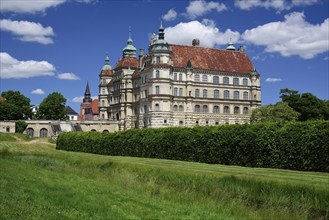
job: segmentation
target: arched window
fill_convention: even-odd
[[[248,100],[249,99],[249,95],[248,92],[244,92],[243,94],[243,98],[244,100]]]
[[[228,113],[226,114],[230,113],[229,106],[224,106],[224,113]]]
[[[96,130],[95,129],[91,129],[91,132],[96,132]]]
[[[200,95],[200,90],[199,89],[195,89],[195,97],[199,97]]]
[[[160,92],[160,87],[159,86],[155,86],[156,94],[159,94]]]
[[[109,131],[107,130],[103,130],[103,133],[109,133]]]
[[[202,75],[202,82],[207,82],[208,80],[208,79],[207,75]]]
[[[200,112],[200,105],[195,105],[194,112]]]
[[[213,79],[213,83],[215,84],[219,84],[219,77],[218,76],[214,76]]]
[[[160,63],[160,57],[156,57],[156,63]]]
[[[234,114],[240,114],[240,109],[237,105],[235,108],[234,106]]]
[[[208,106],[207,105],[203,105],[202,111],[203,113],[207,113],[208,111]]]
[[[207,98],[207,90],[205,88],[203,91],[203,98]]]
[[[229,84],[229,77],[223,77],[223,84]]]
[[[219,90],[214,90],[214,98],[217,99],[219,98]]]
[[[32,128],[28,128],[27,130],[27,134],[30,138],[34,137],[34,129]]]
[[[234,99],[240,99],[240,95],[239,91],[234,91]]]
[[[182,112],[184,111],[184,109],[183,105],[179,105],[179,111]]]
[[[249,111],[248,107],[244,107],[243,110],[243,114],[248,114],[249,112]]]
[[[178,110],[178,106],[176,105],[173,106],[173,111],[177,111]]]
[[[6,127],[6,132],[9,133],[10,133],[10,127],[8,127],[10,126]]]
[[[225,90],[224,93],[224,99],[229,99],[230,97],[229,98],[230,95],[228,90]]]
[[[158,70],[156,70],[156,77],[154,78],[160,78],[160,71]]]
[[[200,80],[200,75],[199,74],[195,74],[194,76],[194,80],[195,82],[199,82]]]
[[[213,113],[219,113],[219,106],[215,105],[213,108]]]
[[[233,78],[233,85],[239,85],[239,78]]]
[[[243,84],[244,86],[248,86],[248,79],[247,78],[243,78]]]
[[[159,111],[159,104],[155,104],[155,111]]]

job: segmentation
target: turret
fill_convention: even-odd
[[[83,103],[87,103],[85,102],[91,103],[92,101],[89,87],[89,83],[87,82],[86,88],[84,96]]]
[[[136,51],[137,51],[135,47],[133,45],[133,41],[131,37],[131,30],[129,26],[129,38],[128,38],[126,47],[123,50],[123,57],[136,57]]]

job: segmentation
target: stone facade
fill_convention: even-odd
[[[3,133],[15,133],[15,122],[9,121],[0,121],[0,132]]]
[[[182,126],[213,125],[227,123],[249,123],[251,110],[261,104],[260,76],[242,48],[236,50],[231,42],[225,50],[200,47],[199,40],[193,40],[192,46],[170,44],[165,41],[164,30],[161,24],[157,38],[154,34],[151,40],[147,56],[141,48],[139,57],[136,56],[136,49],[130,36],[123,51],[123,55],[113,70],[110,65],[108,56],[106,57],[105,64],[100,74],[99,95],[100,104],[99,108],[100,120],[118,121],[120,131],[132,128],[144,128],[148,127],[155,128],[171,126]]]

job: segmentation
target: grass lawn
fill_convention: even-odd
[[[0,219],[243,219],[329,219],[329,173],[305,172],[274,169],[251,168],[216,165],[176,161],[127,157],[116,157],[54,150],[56,146],[45,139],[35,139],[28,141],[20,136],[0,134]]]

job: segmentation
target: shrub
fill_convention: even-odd
[[[15,127],[16,133],[23,133],[25,130],[27,126],[27,123],[23,120],[18,120],[17,122],[16,120]]]
[[[288,169],[318,171],[329,172],[329,166],[329,121],[308,121],[306,122],[272,123],[263,123],[238,125],[225,125],[209,127],[201,127],[187,128],[175,127],[156,129],[144,129],[140,130],[136,129],[112,133],[83,132],[77,133],[63,133],[58,136],[56,149],[119,156],[128,156],[167,159],[199,162],[206,163],[255,167],[281,168]]]

